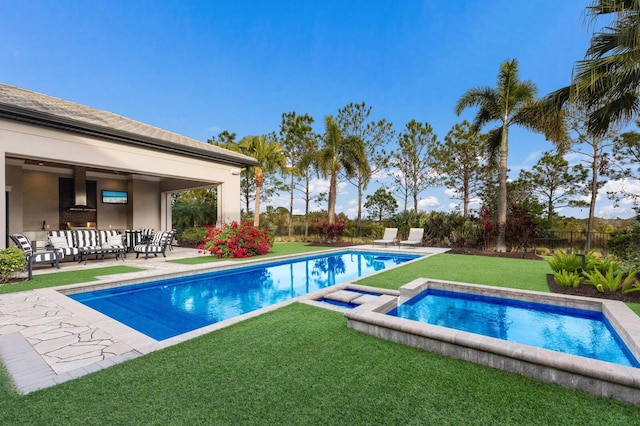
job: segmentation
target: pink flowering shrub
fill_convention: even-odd
[[[251,223],[244,221],[240,224],[234,221],[229,225],[224,224],[222,228],[211,227],[206,227],[208,234],[204,239],[204,243],[199,246],[200,252],[207,254],[209,253],[219,258],[244,258],[259,255],[266,254],[273,245],[272,240],[269,234],[268,230],[261,230],[253,227]]]
[[[327,221],[325,221],[318,219],[312,219],[312,228],[319,236],[323,240],[327,242],[333,242],[340,241],[342,237],[345,230],[346,224],[346,220],[342,218],[338,217],[335,220],[335,224],[331,224]]]

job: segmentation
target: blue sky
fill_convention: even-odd
[[[473,117],[474,109],[457,118],[453,111],[456,100],[469,88],[495,84],[499,65],[506,59],[518,58],[521,78],[535,82],[541,96],[569,83],[573,63],[584,56],[591,32],[583,12],[590,1],[513,0],[457,1],[241,1],[22,1],[0,0],[0,81],[116,113],[204,141],[225,129],[242,136],[277,131],[283,112],[308,113],[316,119],[315,131],[322,132],[323,116],[333,114],[350,102],[363,102],[373,107],[372,118],[390,120],[398,132],[412,119],[430,123],[441,140],[454,124]],[[514,177],[521,168],[531,167],[551,145],[543,136],[513,129],[510,135],[509,164]],[[423,192],[421,206],[426,209],[449,210],[451,201],[441,188]],[[355,188],[343,184],[337,208],[353,217]],[[599,216],[631,217],[628,204],[614,210],[604,196],[597,202]],[[587,210],[564,211],[583,218]]]

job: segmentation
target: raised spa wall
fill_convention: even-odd
[[[640,360],[640,318],[622,302],[608,300],[502,288],[445,281],[418,279],[400,287],[399,296],[383,295],[344,314],[350,328],[381,338],[525,376],[543,381],[640,406],[640,369],[554,351],[453,329],[387,315],[388,312],[407,300],[430,288],[459,292],[471,293],[495,297],[508,298],[602,312],[636,358]]]

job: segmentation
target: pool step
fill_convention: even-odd
[[[321,298],[316,301],[342,307],[352,309],[370,301],[374,300],[381,294],[352,289],[344,289],[326,294]]]

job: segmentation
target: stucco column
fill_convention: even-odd
[[[160,206],[161,214],[160,212],[161,218],[160,229],[168,231],[172,229],[172,217],[171,198],[172,192],[162,192],[161,195]]]
[[[228,180],[218,186],[218,224],[229,223],[235,221],[239,222],[241,220],[240,199],[239,195],[241,192],[239,171],[237,175],[232,173]]]

